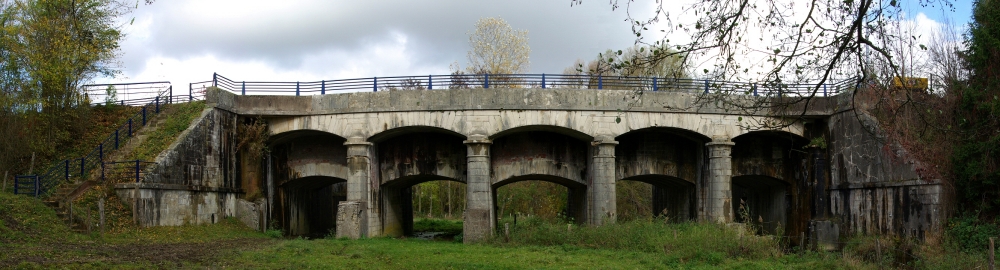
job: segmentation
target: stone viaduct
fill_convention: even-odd
[[[829,230],[856,232],[889,232],[916,236],[941,227],[940,183],[916,175],[913,163],[891,158],[906,154],[879,142],[863,128],[874,121],[852,113],[848,95],[815,98],[802,119],[780,130],[747,130],[751,121],[768,120],[762,116],[740,115],[730,108],[697,105],[698,93],[662,91],[644,93],[640,99],[625,90],[491,88],[479,89],[408,90],[301,96],[244,96],[211,88],[207,97],[210,107],[192,127],[193,133],[171,152],[162,154],[146,183],[120,186],[120,195],[131,189],[147,191],[140,199],[149,200],[147,225],[164,225],[167,217],[189,212],[190,223],[204,223],[205,215],[250,216],[248,223],[271,224],[292,235],[323,234],[335,229],[339,237],[402,236],[413,231],[411,187],[422,182],[442,180],[466,183],[465,242],[480,241],[497,230],[496,190],[504,185],[525,180],[549,181],[568,188],[569,213],[578,222],[596,226],[616,222],[616,181],[641,181],[654,186],[654,210],[677,220],[759,223],[766,232],[794,235]],[[270,131],[269,153],[262,158],[243,155],[235,148],[239,125],[256,119],[265,121]],[[188,196],[191,210],[177,210],[164,198]],[[735,214],[741,203],[750,210],[750,221]],[[823,138],[825,146],[809,147],[815,138]],[[248,210],[244,199],[259,201]],[[220,193],[208,199],[198,194]],[[180,186],[175,188],[163,187],[171,182]]]

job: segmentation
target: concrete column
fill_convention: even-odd
[[[341,203],[337,212],[357,212],[356,219],[337,223],[338,237],[347,237],[351,238],[372,237],[380,235],[381,231],[380,217],[377,210],[378,186],[371,183],[371,143],[360,137],[351,137],[344,144],[347,148],[347,163],[349,171],[347,182],[347,202],[351,202],[351,209],[342,209],[346,205]],[[354,235],[341,235],[342,228]],[[357,228],[356,230],[347,228]]]
[[[615,174],[615,146],[619,143],[611,139],[601,139],[593,141],[591,168],[592,175],[588,184],[588,201],[589,206],[588,217],[588,224],[595,226],[614,223],[616,219],[616,197]]]
[[[495,229],[495,220],[493,191],[490,176],[491,167],[489,150],[492,142],[485,135],[472,135],[464,142],[467,146],[467,186],[466,209],[464,215],[463,235],[465,243],[472,243],[482,241],[493,233]]]
[[[717,138],[706,144],[709,154],[709,166],[707,186],[704,193],[707,197],[705,201],[706,213],[706,218],[710,221],[721,223],[729,223],[733,221],[734,215],[732,205],[732,171],[731,150],[734,143],[726,139],[721,139]]]

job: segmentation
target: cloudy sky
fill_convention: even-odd
[[[570,0],[511,0],[497,1],[463,0],[407,1],[315,1],[293,0],[248,1],[160,0],[151,5],[140,5],[132,15],[134,23],[125,26],[127,36],[122,45],[122,76],[97,80],[103,82],[172,81],[177,89],[191,82],[210,80],[213,71],[238,81],[300,81],[402,75],[447,74],[451,63],[456,62],[465,67],[468,46],[468,34],[478,18],[500,16],[514,28],[528,31],[531,54],[530,73],[560,73],[577,59],[590,60],[605,49],[622,49],[633,45],[635,40],[623,9],[613,11],[607,1],[586,1],[581,5],[570,7]],[[913,19],[923,30],[935,27],[947,17],[957,24],[967,24],[971,8],[967,2],[960,0],[955,5],[955,12],[942,11],[940,7],[913,7]],[[629,9],[633,16],[650,15],[655,1],[638,0]],[[684,16],[679,4],[664,0],[670,13]],[[680,41],[684,37],[670,37]]]

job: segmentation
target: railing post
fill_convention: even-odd
[[[85,157],[80,158],[81,162],[80,163],[80,175],[82,178],[85,174]]]
[[[709,81],[706,79],[704,82],[704,92],[706,95],[709,91]]]
[[[658,84],[657,77],[653,77],[653,91],[658,91]]]
[[[213,85],[211,86],[216,87],[217,87],[217,77],[218,77],[217,73],[213,73],[213,79],[212,81]]]
[[[35,175],[34,178],[34,195],[36,198],[39,197],[40,191],[40,183],[39,179],[37,175]]]
[[[124,100],[121,100],[120,103],[123,107],[125,104],[124,105]]]
[[[168,87],[168,100],[167,104],[173,104],[172,91],[172,85]]]
[[[99,149],[98,147],[99,153],[99,160],[102,164],[103,162],[103,143],[102,143],[100,144],[99,145]]]
[[[65,163],[65,179],[68,183],[69,179],[69,161],[68,159],[64,161]]]
[[[826,97],[827,95],[827,86],[825,83],[823,86],[823,96]]]
[[[193,100],[193,83],[189,83],[189,102],[192,102]]]
[[[155,113],[159,114],[158,113],[160,112],[159,107],[159,96],[156,96],[155,99]]]
[[[428,90],[429,90],[433,89],[432,76],[433,75],[428,75]]]
[[[138,160],[135,160],[135,175],[136,183],[139,183],[140,165],[140,160],[136,159]]]
[[[377,77],[373,77],[373,92],[377,92]]]
[[[599,81],[598,79],[598,89],[603,89],[603,83],[602,78],[603,76],[599,74],[598,77]]]
[[[119,131],[117,128],[115,131],[115,148],[116,150],[119,149]]]
[[[756,83],[752,84],[753,96],[758,96],[757,87]]]
[[[488,73],[484,74],[484,88],[489,88],[489,84]]]
[[[297,81],[296,84],[296,96],[300,96],[300,82]]]
[[[242,81],[241,86],[241,95],[246,95],[245,81]]]
[[[142,125],[145,126],[147,121],[147,119],[146,106],[143,106],[142,109]]]
[[[325,95],[325,80],[324,80],[322,81],[321,82],[321,95]]]
[[[14,187],[14,194],[16,195],[18,194],[19,178],[16,174],[15,176]]]
[[[546,87],[546,78],[544,73],[542,73],[542,81],[541,85],[544,90]]]

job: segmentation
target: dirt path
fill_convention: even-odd
[[[23,262],[30,262],[45,266],[51,266],[69,264],[94,263],[113,264],[130,263],[151,264],[166,268],[173,268],[178,267],[185,263],[202,264],[210,264],[213,259],[240,251],[257,249],[274,243],[272,239],[236,239],[202,243],[144,244],[109,244],[95,243],[91,244],[69,243],[55,243],[28,249],[12,250],[0,247],[0,268],[15,266]]]

